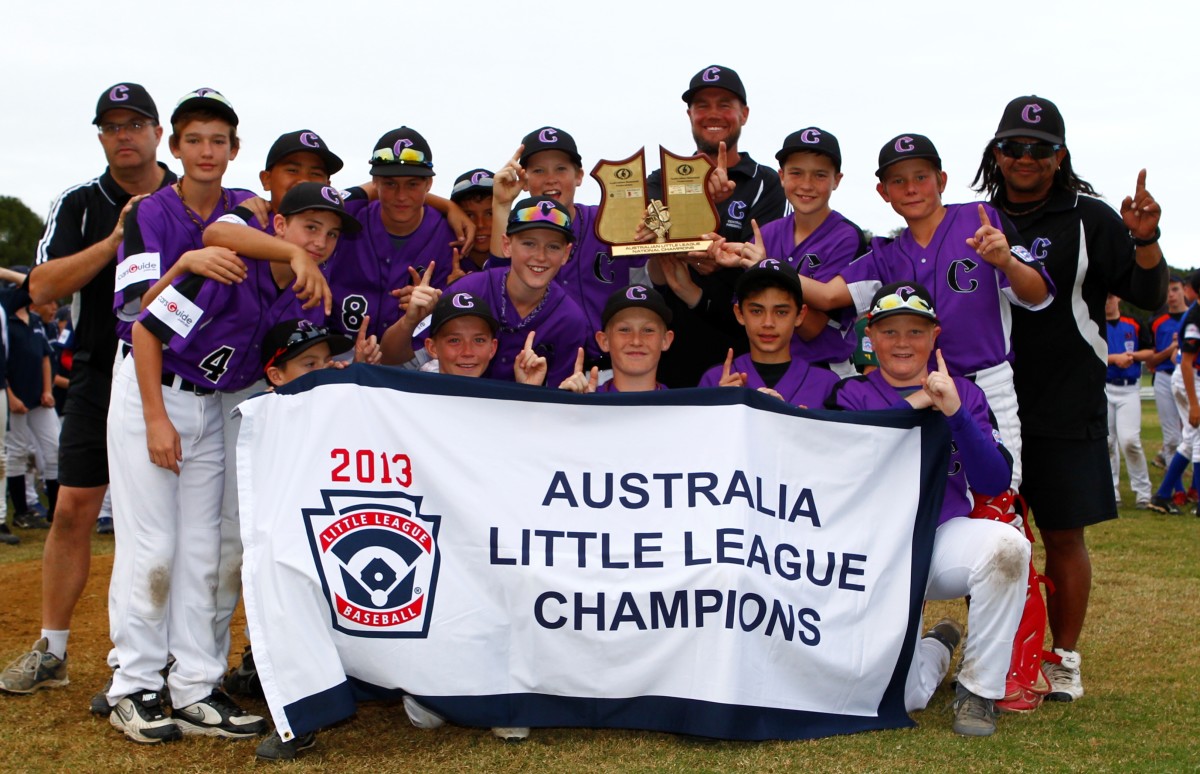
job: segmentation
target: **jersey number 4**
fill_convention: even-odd
[[[201,360],[199,364],[204,371],[206,378],[214,384],[218,382],[228,368],[231,359],[235,352],[234,348],[226,345],[218,348]]]

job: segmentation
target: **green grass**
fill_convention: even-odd
[[[105,679],[103,630],[82,642],[72,639],[72,686],[32,697],[0,697],[0,767],[5,771],[114,770],[187,772],[262,768],[286,771],[421,771],[757,772],[810,771],[1051,772],[1200,771],[1200,701],[1200,644],[1196,637],[1200,615],[1200,520],[1193,516],[1162,516],[1122,509],[1120,519],[1088,529],[1094,572],[1091,606],[1081,645],[1086,696],[1076,704],[1047,704],[1028,716],[1002,716],[998,735],[987,739],[961,739],[950,730],[949,693],[945,685],[917,718],[919,728],[800,742],[744,743],[705,741],[654,733],[535,728],[528,743],[503,745],[484,730],[456,728],[422,731],[410,727],[399,705],[365,705],[354,719],[319,734],[317,748],[294,764],[255,764],[252,744],[190,739],[160,749],[139,747],[123,740],[105,721],[87,715],[87,701]],[[37,599],[10,599],[0,612],[0,658],[18,654],[36,631]],[[39,536],[25,532],[26,544],[0,553],[0,568],[38,573]],[[82,607],[102,618],[105,578],[97,576],[89,586]],[[1146,402],[1143,439],[1150,456],[1158,450],[1158,429],[1152,402]],[[931,604],[926,618],[965,614],[963,603]],[[96,553],[111,552],[111,538],[95,540]],[[1123,480],[1125,504],[1134,501]],[[1156,484],[1162,471],[1151,469]]]

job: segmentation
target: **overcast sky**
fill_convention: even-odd
[[[841,140],[845,176],[832,205],[864,228],[882,234],[902,223],[873,190],[879,146],[902,131],[927,134],[937,144],[949,176],[946,202],[976,199],[968,186],[1008,99],[1033,92],[1059,104],[1076,169],[1115,206],[1133,189],[1138,169],[1148,167],[1148,187],[1164,207],[1162,248],[1174,266],[1200,266],[1200,221],[1194,184],[1200,68],[1192,26],[1181,22],[1179,4],[1088,2],[993,3],[884,1],[828,3],[693,2],[475,3],[260,2],[235,4],[66,2],[21,3],[5,10],[0,138],[0,194],[17,196],[44,218],[59,191],[101,173],[104,161],[91,121],[99,94],[118,81],[141,82],[156,99],[164,122],[180,96],[203,85],[224,92],[241,116],[242,154],[230,165],[225,184],[255,190],[268,147],[281,132],[315,129],[347,163],[334,182],[344,188],[366,179],[370,152],[379,136],[402,124],[418,129],[433,146],[436,192],[446,195],[457,174],[475,166],[500,167],[526,132],[548,123],[574,134],[588,171],[599,158],[623,159],[644,145],[653,159],[660,144],[680,154],[694,150],[681,95],[693,73],[714,62],[736,69],[747,87],[750,116],[740,145],[757,160],[769,165],[788,132],[813,124],[832,132]],[[589,179],[577,200],[597,202],[599,188]],[[159,156],[178,171],[163,139]]]

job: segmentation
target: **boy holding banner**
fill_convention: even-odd
[[[913,281],[885,285],[876,292],[869,309],[867,330],[880,366],[875,372],[840,382],[827,402],[830,409],[864,410],[933,408],[945,414],[953,439],[950,469],[939,524],[935,536],[925,599],[971,598],[969,617],[971,632],[960,664],[953,729],[967,736],[988,736],[995,732],[995,701],[1004,697],[1012,644],[1023,609],[1030,545],[1023,535],[1009,525],[981,518],[965,518],[973,510],[966,483],[969,476],[972,490],[990,495],[1007,490],[1013,460],[1005,449],[982,390],[965,377],[950,376],[940,350],[936,350],[937,370],[929,371],[928,364],[941,329],[929,291]],[[952,622],[942,622],[919,643],[904,691],[907,709],[924,709],[948,668],[962,629]]]

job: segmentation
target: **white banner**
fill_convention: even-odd
[[[452,722],[481,726],[581,726],[642,728],[727,738],[801,738],[911,724],[903,708],[903,684],[914,642],[946,464],[946,427],[928,412],[829,413],[798,410],[752,390],[716,389],[599,396],[376,368],[317,373],[245,403],[238,450],[246,606],[255,658],[274,720],[285,738],[347,717],[358,698],[411,695]]]

